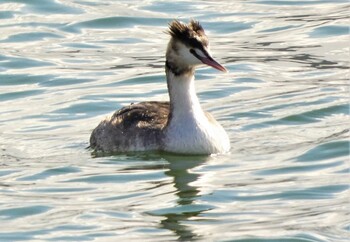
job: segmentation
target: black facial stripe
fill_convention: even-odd
[[[203,51],[204,51],[204,49],[203,45],[198,39],[194,38],[190,38],[189,40],[188,38],[188,45],[193,48],[197,48]]]
[[[194,55],[196,58],[200,60],[200,56],[196,53],[194,49],[190,49],[190,53]]]
[[[190,53],[194,55],[197,59],[201,60],[203,57],[200,57],[196,52],[194,49],[190,49]],[[207,58],[211,60],[213,60],[206,50],[204,49],[202,50],[204,54],[206,57]]]

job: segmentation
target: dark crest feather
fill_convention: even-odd
[[[208,40],[203,28],[198,21],[193,20],[192,19],[188,25],[177,20],[173,20],[169,25],[169,31],[168,33],[174,38],[180,41],[184,44],[191,47],[198,48],[202,49],[203,47],[208,45]]]

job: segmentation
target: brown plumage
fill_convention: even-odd
[[[203,46],[208,46],[209,42],[207,36],[206,36],[203,28],[199,23],[198,21],[193,20],[192,19],[188,25],[185,24],[176,20],[175,20],[169,24],[169,29],[168,33],[175,39],[180,41],[184,44],[193,48],[196,48],[203,49]]]
[[[167,124],[169,115],[169,102],[143,102],[135,104],[131,104],[115,112],[111,118],[102,121],[93,131],[90,138],[90,144],[92,148],[104,152],[110,152],[117,151],[122,152],[130,150],[134,147],[134,150],[155,150],[159,149],[159,142],[161,138],[161,132]],[[146,141],[143,137],[147,137]]]

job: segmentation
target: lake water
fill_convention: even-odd
[[[227,1],[95,0],[0,0],[0,241],[166,241],[185,240],[214,241],[347,241],[350,235],[349,178],[349,13],[350,5],[348,0],[243,0]],[[148,153],[95,157],[87,147],[90,134],[99,121],[124,105],[134,102],[149,100],[168,100],[164,72],[164,53],[169,36],[165,33],[168,24],[174,17],[187,22],[191,17],[200,20],[210,38],[213,55],[230,71],[226,74],[209,68],[198,69],[196,76],[197,92],[204,108],[212,113],[223,125],[229,134],[232,148],[230,154],[205,157]]]

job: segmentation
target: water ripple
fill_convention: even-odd
[[[213,1],[185,1],[167,2],[155,0],[146,1],[42,0],[3,0],[0,4],[0,71],[0,178],[0,205],[1,241],[31,240],[35,241],[144,240],[155,241],[194,240],[207,241],[349,241],[348,182],[350,145],[349,140],[349,61],[348,14],[349,4],[347,0],[291,1],[287,0]],[[230,154],[205,157],[197,156],[178,156],[160,153],[135,153],[110,156],[98,156],[87,149],[90,132],[102,118],[129,103],[148,100],[167,100],[167,94],[164,69],[164,54],[169,36],[165,32],[168,22],[175,18],[186,21],[191,18],[199,19],[210,39],[213,55],[228,68],[229,73],[222,74],[213,69],[203,68],[197,71],[196,80],[197,93],[204,107],[216,117],[229,133],[232,148]]]

